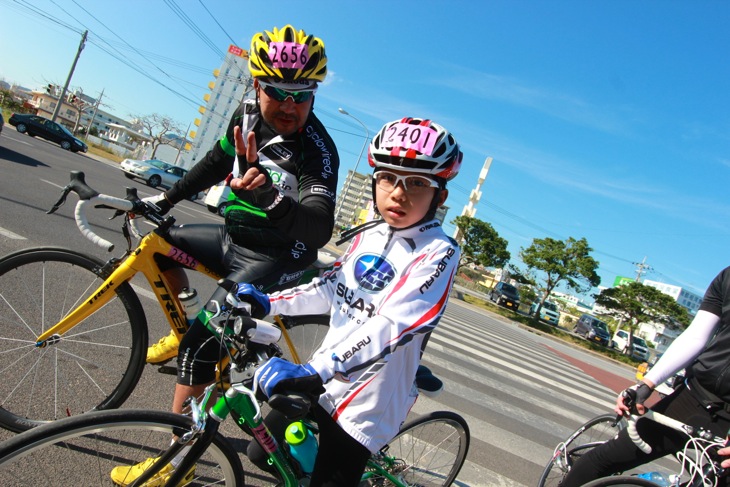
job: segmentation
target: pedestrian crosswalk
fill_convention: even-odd
[[[558,442],[572,433],[578,426],[594,416],[611,411],[617,394],[574,364],[575,360],[566,360],[566,354],[557,352],[556,347],[565,347],[498,316],[490,314],[459,301],[453,300],[435,332],[431,336],[422,361],[445,382],[445,392],[433,399],[422,397],[416,403],[412,413],[420,414],[439,409],[452,410],[463,416],[469,423],[472,441],[467,461],[458,478],[457,486],[534,486]],[[579,361],[585,352],[575,351]],[[622,371],[629,378],[630,369]]]

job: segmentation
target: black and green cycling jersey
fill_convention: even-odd
[[[282,137],[263,121],[254,100],[246,100],[239,107],[232,118],[225,135],[187,174],[165,194],[173,204],[188,196],[204,190],[225,179],[232,173],[237,176],[239,172],[235,152],[233,130],[236,125],[241,126],[244,132],[255,131],[260,164],[270,172],[273,182],[285,196],[279,205],[266,212],[238,198],[232,192],[225,216],[226,228],[234,243],[248,247],[267,247],[290,248],[293,259],[313,252],[326,244],[332,234],[334,222],[334,211],[339,165],[339,159],[335,144],[318,118],[311,112],[302,128],[290,136]],[[240,164],[245,168],[246,160]]]

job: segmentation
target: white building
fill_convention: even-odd
[[[703,296],[699,295],[681,287],[651,280],[644,280],[643,284],[657,289],[663,293],[668,295],[675,299],[677,303],[686,308],[691,315],[695,315],[699,309]]]
[[[228,126],[231,116],[244,98],[253,96],[253,85],[248,66],[248,51],[231,44],[220,68],[213,71],[216,80],[209,82],[210,93],[205,94],[203,98],[207,103],[198,110],[202,116],[193,122],[198,128],[187,135],[193,140],[192,147],[185,153],[181,155],[179,164],[183,167],[189,169],[205,155],[224,134]]]
[[[647,286],[655,288],[663,293],[668,295],[675,299],[677,303],[686,308],[691,315],[695,315],[699,309],[702,300],[702,296],[687,290],[682,287],[656,281],[648,280],[644,280],[642,283]],[[663,353],[673,341],[681,332],[682,330],[670,328],[662,324],[656,323],[642,323],[639,327],[638,334],[647,340],[654,342],[658,353]]]

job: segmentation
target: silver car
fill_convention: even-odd
[[[142,179],[150,186],[154,188],[161,186],[171,187],[177,181],[183,177],[186,171],[181,168],[157,159],[141,160],[126,159],[121,162],[120,167],[127,177],[131,179],[136,178]]]
[[[143,160],[125,159],[120,163],[120,168],[124,173],[126,177],[131,179],[138,178],[144,180],[146,184],[154,188],[162,187],[167,188],[171,187],[188,172],[182,168],[157,159]],[[205,195],[199,194],[190,199],[194,200],[202,197]]]

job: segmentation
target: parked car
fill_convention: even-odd
[[[216,185],[209,188],[204,200],[204,203],[209,211],[213,213],[217,213],[223,217],[225,210],[229,203],[228,198],[231,191],[230,186],[228,186],[224,180]]]
[[[519,294],[515,286],[505,282],[498,282],[494,288],[490,292],[489,299],[498,304],[512,309],[516,311],[519,306]]]
[[[610,332],[607,324],[594,316],[587,314],[582,314],[574,327],[573,332],[579,335],[584,336],[587,340],[599,343],[604,346],[609,346],[610,340]]]
[[[631,349],[629,355],[635,359],[643,362],[648,360],[650,355],[648,344],[640,337],[634,335]],[[615,348],[621,351],[625,351],[628,345],[629,333],[624,330],[618,330],[614,335],[612,345]]]
[[[182,168],[157,159],[142,160],[124,159],[120,164],[120,168],[128,179],[138,178],[144,180],[146,184],[154,188],[162,187],[167,188],[171,187],[188,172]],[[202,192],[189,199],[194,200],[204,197]]]
[[[555,326],[558,326],[560,317],[560,313],[556,304],[550,301],[545,300],[540,310],[539,320],[544,321]],[[535,315],[539,302],[534,302],[531,306],[528,313],[531,316]]]
[[[38,136],[45,139],[59,144],[63,149],[75,152],[87,152],[88,146],[82,141],[77,138],[65,127],[46,118],[35,115],[13,113],[7,122],[16,127],[17,132],[21,133],[26,133],[31,136]]]

